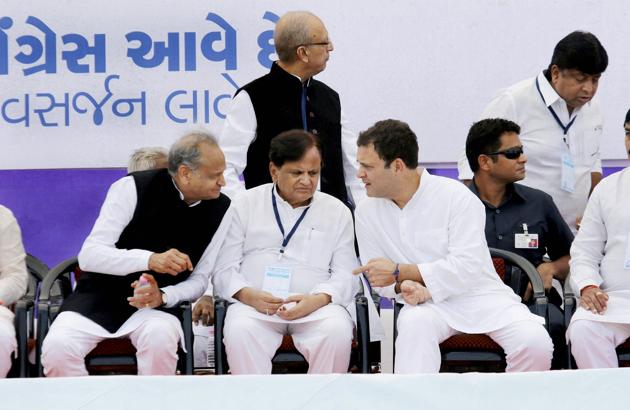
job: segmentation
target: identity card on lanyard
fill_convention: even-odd
[[[279,267],[266,267],[262,288],[262,290],[268,292],[277,297],[284,299],[288,298],[290,291],[290,286],[292,273],[289,268]]]
[[[564,147],[561,160],[561,189],[566,192],[573,193],[575,189],[576,180],[575,171],[575,166],[566,137],[569,130],[578,116],[576,116],[566,125],[563,124],[553,108],[549,105],[547,105],[548,110],[549,110],[556,122],[563,131],[563,137]],[[540,89],[538,78],[536,78],[535,84],[543,102],[546,106],[546,101]]]
[[[561,189],[566,192],[573,193],[575,189],[576,180],[575,171],[575,165],[571,154],[567,146],[562,155],[561,183]]]

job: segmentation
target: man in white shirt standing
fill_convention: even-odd
[[[608,66],[608,57],[604,48],[594,35],[587,32],[575,31],[563,38],[556,46],[548,68],[535,77],[527,79],[499,92],[482,113],[481,118],[503,118],[513,121],[521,127],[520,139],[528,156],[527,174],[521,184],[539,189],[551,195],[566,222],[575,234],[591,190],[601,179],[600,139],[602,134],[603,120],[598,103],[592,99],[596,93],[601,75]],[[459,179],[468,181],[473,175],[463,151],[458,162]]]
[[[353,290],[352,270],[356,265],[352,216],[348,208],[334,197],[316,190],[322,160],[319,139],[304,130],[291,130],[280,134],[271,141],[269,156],[269,169],[273,182],[250,189],[238,195],[232,203],[234,218],[218,260],[215,278],[215,290],[221,297],[235,302],[228,308],[224,331],[227,357],[232,374],[270,374],[272,369],[271,361],[285,334],[291,335],[296,347],[309,363],[309,373],[346,373],[349,364],[353,325],[350,315],[344,307],[352,300]]]
[[[576,294],[580,295],[580,304],[572,318],[567,334],[572,345],[571,350],[579,368],[608,368],[619,367],[615,348],[630,337],[630,212],[630,167],[605,178],[594,190],[588,203],[581,226],[571,248],[571,283]],[[625,147],[630,160],[630,111],[628,111],[624,124],[625,134]]]
[[[394,120],[380,121],[358,136],[359,176],[365,185],[368,197],[356,209],[356,230],[362,264],[354,273],[364,272],[382,296],[393,297],[401,293],[406,303],[398,318],[398,336],[396,342],[395,372],[400,373],[437,373],[441,363],[439,343],[460,332],[487,334],[506,351],[507,372],[545,370],[550,368],[553,345],[543,325],[544,319],[531,313],[516,294],[500,280],[494,269],[484,235],[485,213],[483,205],[468,188],[454,180],[431,175],[425,170],[418,169],[418,146],[416,136],[406,123]]]
[[[302,129],[316,135],[321,141],[323,166],[319,183],[321,191],[330,194],[350,206],[365,197],[364,189],[354,176],[356,172],[356,135],[349,130],[337,92],[314,77],[325,69],[330,55],[334,48],[324,23],[315,15],[306,11],[293,11],[285,14],[278,20],[274,33],[274,43],[279,60],[274,62],[269,73],[247,84],[237,91],[224,123],[224,127],[220,136],[220,144],[226,156],[227,165],[225,193],[231,197],[244,190],[271,182],[268,170],[269,141],[281,132],[293,129]],[[243,173],[243,182],[238,178]]]
[[[136,172],[117,181],[111,187],[92,230],[78,256],[79,265],[83,272],[73,293],[64,300],[60,311],[43,343],[42,362],[46,376],[87,376],[84,358],[102,339],[128,337],[137,349],[138,375],[173,375],[176,371],[178,342],[183,338],[177,306],[181,301],[193,301],[207,289],[209,276],[230,222],[229,199],[220,192],[225,183],[223,176],[225,158],[213,137],[198,131],[184,136],[170,147],[168,168]]]
[[[11,367],[11,355],[17,345],[15,336],[14,313],[8,308],[26,292],[28,275],[25,260],[25,253],[19,226],[12,212],[0,204],[0,378],[5,378]]]

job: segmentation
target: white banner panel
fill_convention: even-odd
[[[498,89],[534,75],[547,66],[555,43],[572,30],[583,29],[595,32],[609,52],[610,65],[601,82],[599,96],[607,120],[604,132],[603,158],[624,158],[622,120],[630,103],[627,76],[630,71],[630,11],[624,0],[537,0],[533,1],[501,0],[363,0],[359,2],[268,0],[203,1],[144,0],[72,1],[4,0],[0,15],[0,169],[123,167],[132,149],[148,145],[168,145],[185,131],[202,127],[218,133],[235,89],[266,72],[274,58],[272,32],[277,16],[292,9],[309,9],[324,19],[335,46],[327,70],[318,77],[340,92],[343,108],[357,132],[378,120],[391,117],[409,122],[420,137],[421,162],[454,162],[462,148],[468,128]]]

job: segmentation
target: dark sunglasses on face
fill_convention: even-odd
[[[503,155],[508,159],[513,160],[517,159],[524,153],[523,146],[517,146],[519,147],[514,147],[500,151],[493,152],[484,154],[488,156],[497,155]]]

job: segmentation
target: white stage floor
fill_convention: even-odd
[[[512,374],[482,374],[476,373],[402,376],[385,374],[361,375],[215,376],[166,376],[162,377],[110,376],[56,379],[0,379],[0,409],[135,409],[274,409],[399,409],[407,407],[415,409],[515,410],[550,409],[625,409],[629,408],[630,369],[581,370]]]

